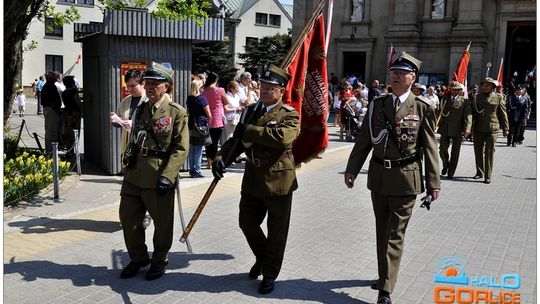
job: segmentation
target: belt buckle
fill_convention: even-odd
[[[260,159],[256,158],[254,158],[253,161],[254,166],[257,167],[261,167],[261,164]]]
[[[148,147],[142,147],[140,152],[141,156],[146,157],[148,156],[148,151],[149,151]]]
[[[387,159],[384,159],[383,162],[384,162],[384,166],[386,169],[390,169],[392,168],[391,164],[391,160]]]

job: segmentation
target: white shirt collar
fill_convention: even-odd
[[[399,97],[400,102],[400,106],[406,101],[409,96],[410,93],[411,95],[411,91],[410,90],[408,91],[403,94],[399,96],[397,96],[398,99]],[[394,101],[395,103],[396,98],[396,96],[397,95],[393,94],[392,95]]]
[[[266,106],[265,105],[266,110],[266,114],[267,113],[277,105],[277,103],[273,104],[270,105]]]

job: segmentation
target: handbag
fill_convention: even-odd
[[[210,136],[209,127],[207,122],[200,124],[194,123],[193,128],[190,132],[190,144],[194,146],[207,146],[212,144],[212,140]]]

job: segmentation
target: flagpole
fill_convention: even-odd
[[[303,29],[300,34],[295,41],[292,47],[281,64],[281,68],[285,70],[287,69],[293,59],[294,56],[300,47],[308,33],[313,28],[315,21],[319,16],[322,12],[322,8],[327,0],[320,0],[319,2],[311,14],[311,16],[307,23],[305,24]]]
[[[328,6],[327,25],[325,41],[325,55],[327,52],[328,48],[330,39],[331,31],[332,20],[333,12],[333,0],[328,0]]]

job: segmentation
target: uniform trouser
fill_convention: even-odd
[[[49,107],[44,107],[45,134],[45,143],[46,153],[48,154],[52,153],[52,142],[59,142],[58,133],[58,124],[59,116],[57,112],[53,108]]]
[[[166,263],[167,259],[168,253],[172,245],[173,235],[174,203],[174,193],[173,189],[163,196],[158,196],[155,189],[142,189],[135,186],[124,181],[122,185],[120,206],[119,210],[120,220],[122,225],[125,243],[132,262],[141,262],[149,260],[147,248],[145,241],[145,231],[143,225],[143,219],[147,210],[152,218],[155,229],[153,237],[153,245],[154,249],[151,261],[154,264]]]
[[[376,221],[376,232],[377,254],[379,279],[377,282],[377,289],[386,291],[392,293],[397,280],[400,263],[404,247],[405,232],[416,200],[416,195],[398,196],[390,196],[371,191],[372,203]]]
[[[292,193],[284,196],[270,197],[254,197],[243,193],[240,201],[239,224],[245,236],[252,251],[258,260],[263,260],[262,275],[275,280],[279,273],[281,268],[285,250],[288,233],[290,219],[292,198]],[[268,234],[266,237],[260,226],[262,223],[268,212],[267,226]]]
[[[473,141],[475,157],[476,169],[476,174],[485,178],[491,178],[495,148],[495,145],[497,137],[497,132],[475,132]]]
[[[439,153],[443,164],[443,168],[447,168],[449,176],[453,176],[456,170],[459,159],[460,151],[461,147],[462,137],[460,136],[455,137],[453,136],[449,136],[441,135],[440,140],[440,144]],[[450,144],[450,140],[452,146],[451,151],[451,155],[448,154],[448,149]]]

